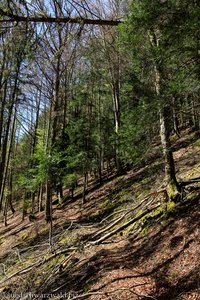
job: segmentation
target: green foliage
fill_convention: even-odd
[[[64,176],[62,181],[65,187],[68,188],[75,187],[77,179],[77,175],[74,173],[70,174],[68,174]]]

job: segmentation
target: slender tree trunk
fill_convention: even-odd
[[[4,166],[3,170],[1,186],[0,195],[0,211],[2,208],[3,201],[5,186],[6,186],[6,182],[9,168],[9,164],[12,151],[13,146],[13,142],[15,133],[15,129],[16,115],[16,110],[15,110],[11,132],[10,144],[9,149],[7,155],[7,159],[5,156]]]
[[[52,209],[52,189],[51,182],[52,181],[48,180],[46,182],[46,203],[45,210],[46,222],[49,223],[49,244],[52,245],[52,236],[53,226]]]
[[[99,162],[98,170],[99,174],[99,183],[101,186],[103,182],[102,173],[102,161],[100,157]]]
[[[112,90],[113,104],[113,108],[115,124],[116,143],[115,148],[115,158],[117,173],[119,176],[122,172],[122,163],[119,156],[119,144],[118,146],[119,141],[118,140],[120,124],[120,108],[119,89],[119,84],[118,79],[116,82],[112,84]]]
[[[46,193],[45,210],[45,219],[48,224],[51,220],[51,204],[52,192],[51,185],[52,183],[50,179],[51,175],[51,173],[50,175],[48,170],[48,172],[46,182]],[[46,140],[46,155],[49,155],[49,147],[51,128],[51,121],[52,107],[52,103],[51,101],[50,111],[48,127],[47,135]]]
[[[47,223],[50,223],[52,219],[52,215],[51,212],[52,214],[51,208],[52,202],[51,204],[52,200],[52,191],[51,182],[50,180],[46,180],[46,197],[45,214],[45,218]]]
[[[5,49],[3,52],[3,59],[1,68],[0,77],[0,152],[1,150],[2,134],[3,130],[4,116],[5,107],[6,103],[6,99],[7,83],[8,82],[7,78],[3,84],[3,74],[6,67],[5,64],[6,64],[6,60]]]
[[[8,204],[11,210],[12,214],[16,213],[15,212],[15,210],[12,203],[13,195],[13,187],[12,178],[13,180],[12,172],[12,168],[10,168],[9,181],[9,191],[8,200]]]
[[[23,222],[27,214],[27,194],[25,190],[24,192],[23,203],[22,216],[22,220]]]
[[[83,190],[82,199],[82,203],[85,204],[86,200],[86,192],[87,184],[88,174],[86,171],[84,174]]]
[[[63,193],[63,186],[61,180],[60,181],[57,188],[58,188],[58,195],[59,203],[62,203],[63,197],[64,196]]]
[[[20,57],[17,64],[16,69],[14,82],[12,90],[10,97],[10,102],[7,120],[6,122],[5,137],[2,147],[1,157],[0,166],[0,193],[1,197],[0,202],[0,212],[2,208],[3,191],[1,190],[4,188],[3,177],[5,172],[6,164],[6,160],[8,144],[9,134],[11,123],[14,105],[15,104],[17,91],[19,75],[20,71],[21,61],[21,57]]]
[[[172,100],[172,104],[173,108],[172,106],[173,114],[173,123],[174,133],[179,137],[180,137],[179,122],[176,110],[175,104],[175,100],[174,96]]]
[[[42,199],[43,197],[43,183],[41,183],[39,188],[38,199],[38,210],[39,212],[43,211]]]
[[[194,129],[198,131],[199,129],[199,124],[198,115],[195,107],[196,105],[195,96],[193,96],[191,100],[192,108],[192,115],[194,127]]]
[[[5,201],[4,210],[4,222],[5,228],[8,224],[7,223],[7,219],[8,205],[8,198],[6,195],[5,199],[6,197]]]

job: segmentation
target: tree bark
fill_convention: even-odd
[[[170,135],[169,127],[167,119],[167,109],[165,108],[161,108],[160,111],[160,134],[163,153],[165,165],[165,178],[167,185],[167,189],[169,197],[172,200],[177,200],[180,196],[180,188],[177,182],[175,172],[175,168],[172,150],[171,148]]]
[[[71,23],[71,24],[90,25],[113,26],[116,26],[123,22],[122,21],[116,20],[109,20],[95,19],[91,19],[80,17],[52,17],[47,15],[41,16],[22,16],[14,14],[10,12],[4,11],[4,10],[0,8],[0,15],[5,17],[6,18],[0,20],[0,23],[11,22],[24,22],[29,23],[27,22],[42,23],[56,23],[60,24],[62,23],[66,24]]]
[[[43,211],[42,199],[43,195],[43,183],[41,183],[39,188],[38,197],[38,210],[39,212]]]
[[[12,151],[13,146],[13,142],[15,133],[15,129],[16,115],[16,108],[15,110],[11,131],[11,133],[10,144],[9,149],[7,154],[7,144],[8,140],[6,143],[6,147],[5,152],[6,150],[5,157],[3,168],[3,174],[1,175],[1,179],[2,177],[0,184],[1,182],[0,195],[0,211],[2,208],[3,200],[4,196],[4,192],[6,184],[7,177],[9,168],[9,164]],[[10,120],[9,123],[11,122]],[[9,125],[8,127],[10,127]]]
[[[160,127],[160,134],[162,147],[165,166],[165,178],[169,199],[174,200],[178,200],[180,197],[180,188],[177,182],[176,177],[174,161],[172,151],[170,137],[170,127],[168,111],[170,111],[168,106],[164,100],[163,102],[162,95],[162,85],[161,81],[162,75],[161,67],[155,59],[154,65],[155,79],[155,90],[157,97],[160,101],[159,105]],[[156,37],[156,33],[150,36],[150,41],[153,47],[158,47],[160,40]]]
[[[83,190],[82,203],[85,204],[86,200],[86,191],[87,185],[88,173],[86,172],[85,171],[84,175]]]
[[[50,223],[52,220],[52,212],[51,208],[52,202],[51,204],[52,198],[52,189],[50,180],[47,180],[46,183],[46,197],[45,214],[45,219],[47,223]]]

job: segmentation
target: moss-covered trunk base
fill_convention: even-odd
[[[181,189],[176,181],[170,181],[170,183],[168,183],[167,188],[167,189],[169,200],[176,202],[180,201],[181,197]]]

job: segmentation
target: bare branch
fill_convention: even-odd
[[[41,15],[43,16],[38,15],[34,16],[28,16],[18,15],[8,12],[6,12],[0,8],[0,16],[5,17],[6,17],[6,19],[2,19],[1,18],[0,23],[13,22],[24,22],[29,23],[27,22],[40,23],[62,23],[66,24],[68,23],[77,24],[90,25],[111,26],[116,26],[123,22],[122,21],[116,20],[93,19],[92,19],[80,17],[53,17],[46,15]]]

